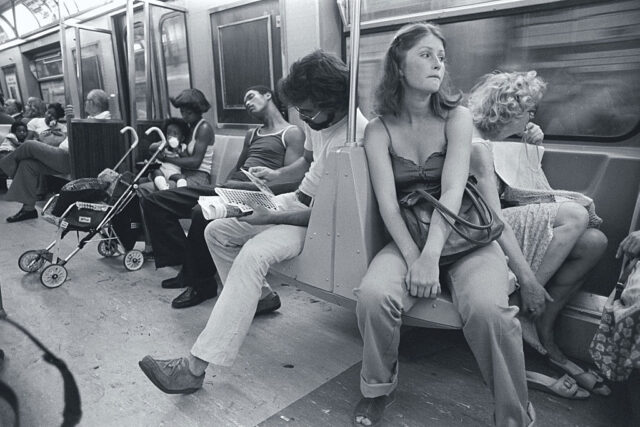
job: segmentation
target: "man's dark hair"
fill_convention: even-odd
[[[64,109],[60,103],[56,102],[47,105],[47,109],[53,109],[55,112],[56,120],[59,120],[65,116],[65,112]]]
[[[18,127],[24,127],[27,129],[28,129],[27,124],[23,122],[19,121],[12,123],[9,131],[15,135],[17,131]]]
[[[189,135],[189,130],[186,122],[181,118],[175,117],[171,117],[164,121],[162,130],[166,136],[169,125],[174,125],[178,127],[185,138]]]
[[[271,98],[278,111],[282,114],[285,119],[287,118],[287,111],[286,107],[282,102],[276,91],[275,91],[268,87],[264,85],[255,85],[247,88],[244,93],[246,95],[247,92],[253,90],[263,95],[267,93],[271,94],[272,98]]]
[[[342,60],[333,54],[328,53],[321,50],[316,50],[293,63],[289,74],[278,82],[278,94],[289,104],[299,104],[308,99],[319,108],[326,108],[338,111],[347,109],[349,101],[349,70]]]

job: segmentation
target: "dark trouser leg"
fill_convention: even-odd
[[[199,197],[215,195],[215,190],[211,187],[185,187],[170,190],[155,192],[142,198],[144,216],[153,248],[156,266],[158,268],[183,264],[187,250],[188,241],[178,219],[190,218],[192,209],[197,203]]]
[[[216,268],[210,255],[204,236],[204,231],[207,225],[210,221],[205,219],[202,213],[201,206],[197,205],[193,208],[191,218],[192,220],[187,237],[187,242],[182,271],[184,283],[188,286],[210,293],[216,293],[217,287],[214,277],[216,272]]]

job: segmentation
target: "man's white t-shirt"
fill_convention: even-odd
[[[333,148],[343,146],[346,142],[347,138],[348,116],[346,116],[342,119],[328,128],[318,131],[313,131],[305,124],[304,129],[306,137],[304,145],[305,150],[313,151],[313,161],[309,169],[306,173],[298,189],[309,196],[314,197],[321,179],[324,169],[326,159],[329,153]],[[356,124],[356,141],[361,142],[364,136],[364,130],[368,121],[361,112],[357,109]]]

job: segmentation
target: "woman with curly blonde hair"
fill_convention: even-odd
[[[517,175],[510,184],[505,181],[507,174],[497,170],[495,156],[500,148],[492,141],[502,141],[513,135],[521,136],[524,143],[538,145],[542,143],[544,135],[540,127],[531,121],[546,88],[546,84],[534,71],[524,72],[497,72],[483,76],[470,92],[469,107],[473,117],[474,129],[471,170],[479,181],[479,187],[496,212],[500,212],[501,202],[511,206],[501,211],[506,228],[498,241],[508,258],[510,268],[518,281],[522,312],[521,318],[524,340],[541,353],[547,355],[550,362],[575,378],[579,385],[599,394],[607,394],[608,390],[595,375],[585,372],[566,357],[555,342],[553,329],[559,312],[584,283],[587,275],[603,254],[607,244],[606,236],[596,228],[602,221],[595,213],[593,201],[580,193],[552,189],[540,168],[534,179],[529,181],[534,188],[519,188]],[[578,390],[571,396],[578,399],[589,395],[583,391]]]

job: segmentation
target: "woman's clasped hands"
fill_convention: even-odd
[[[410,255],[407,263],[409,267],[405,279],[405,287],[411,296],[419,298],[436,298],[441,292],[441,286],[439,278],[440,273],[439,264],[439,259],[431,256],[419,253],[416,248],[417,254]]]

